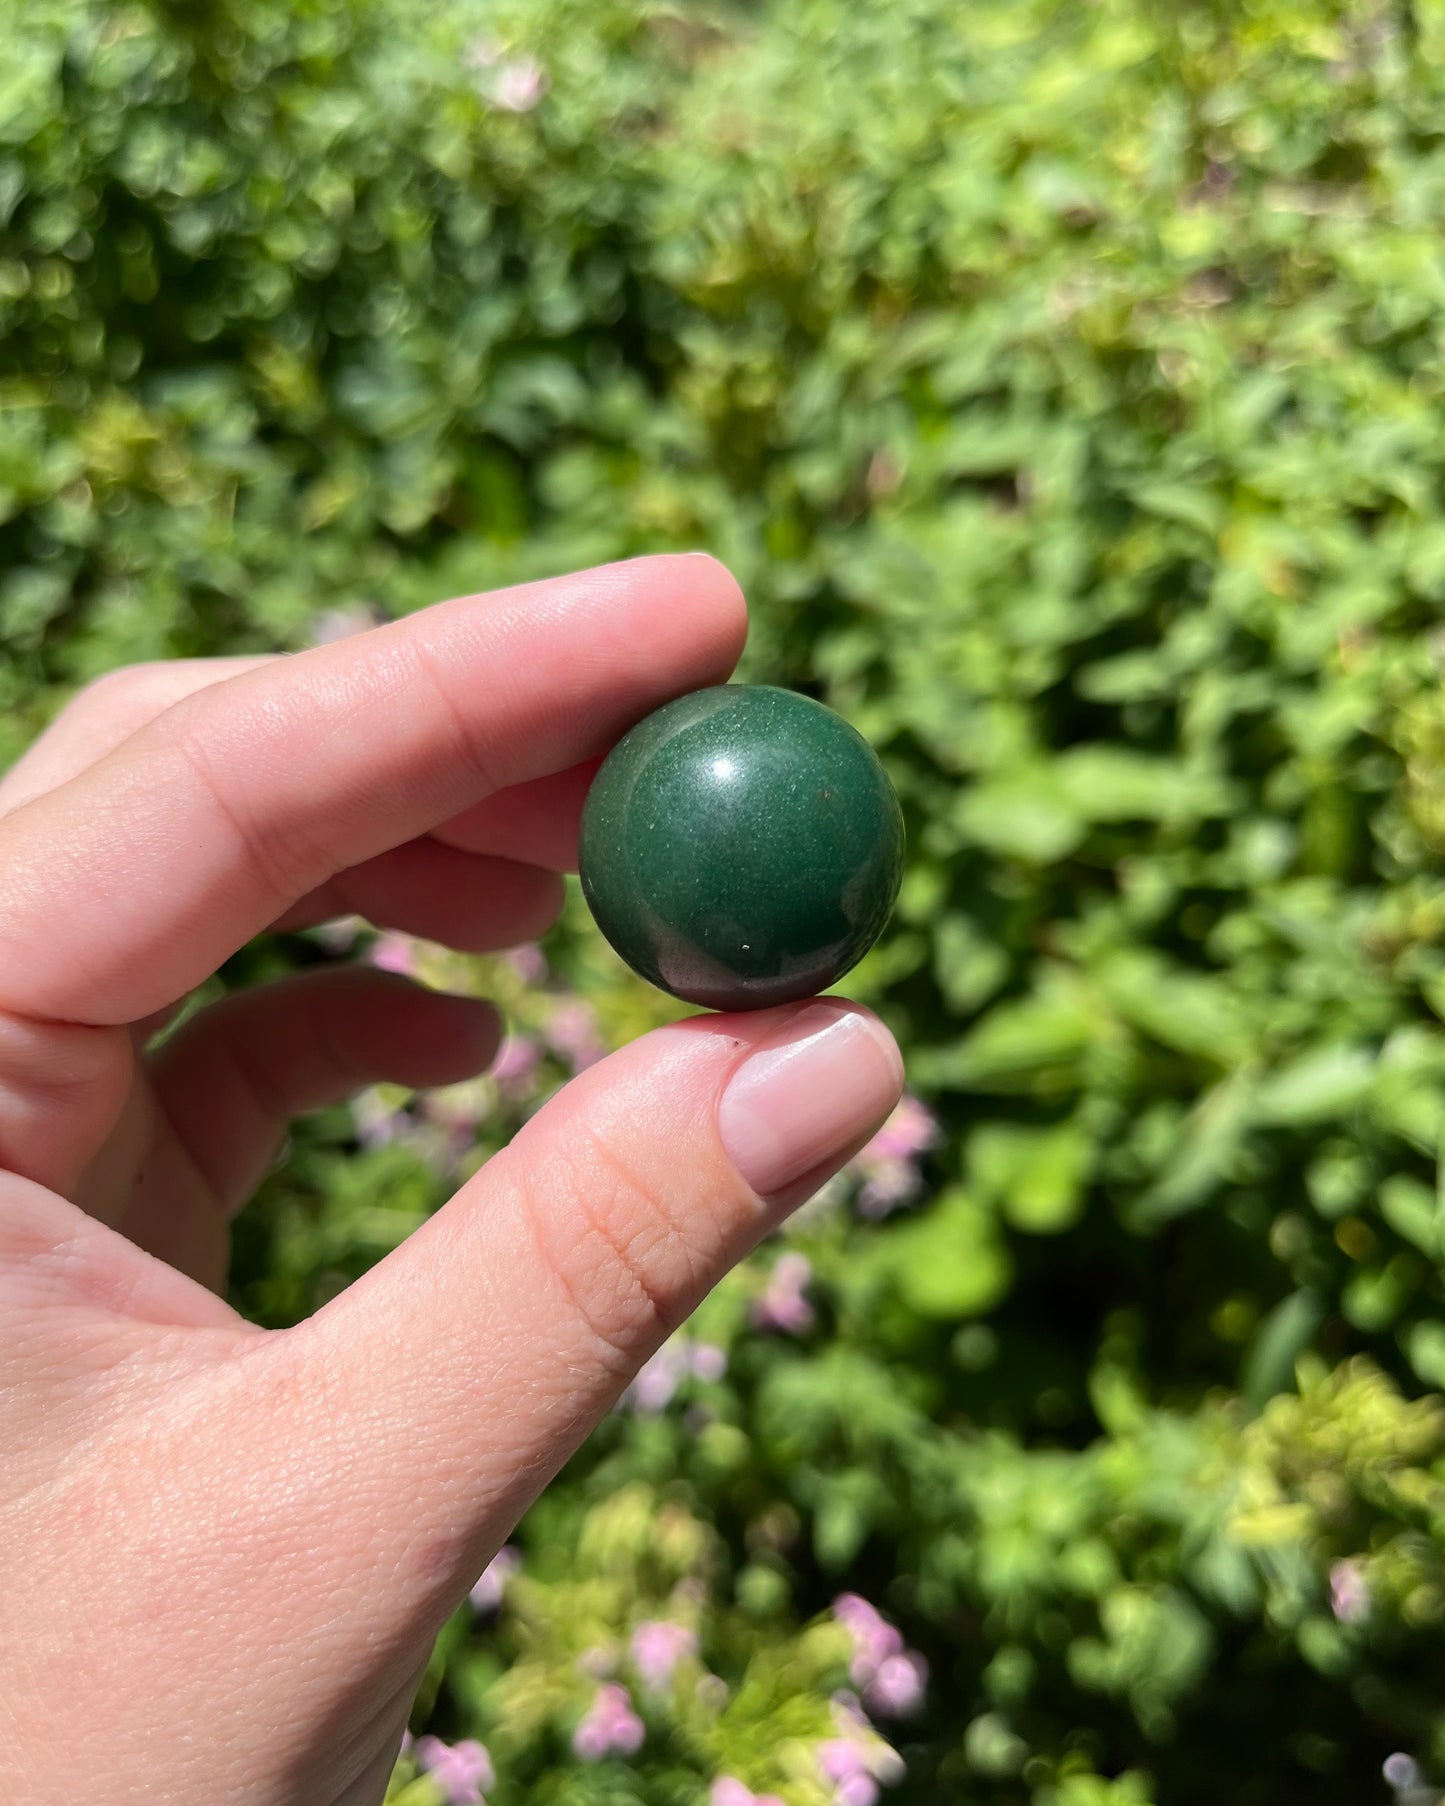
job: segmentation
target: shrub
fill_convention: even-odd
[[[1381,1776],[1445,1770],[1438,1684],[1445,1338],[1440,1326],[1445,754],[1439,203],[1445,32],[1434,9],[1381,0],[796,2],[717,14],[659,0],[526,0],[512,7],[283,0],[18,0],[0,83],[0,674],[13,752],[71,684],[122,660],[302,644],[326,611],[383,610],[658,546],[706,544],[733,564],[755,608],[747,674],[804,688],[846,711],[884,753],[908,812],[912,861],[896,923],[855,986],[896,1025],[937,1134],[884,1150],[724,1288],[528,1520],[498,1617],[461,1615],[441,1641],[415,1723],[490,1745],[496,1802],[670,1801],[865,1797],[1090,1806],[1383,1798]],[[423,1108],[388,1095],[313,1121],[239,1230],[236,1299],[265,1322],[290,1319],[386,1249],[576,1061],[579,1009],[616,1040],[659,1015],[573,914],[530,1001],[505,961],[466,968],[507,995],[539,1060],[524,1079]],[[876,1685],[838,1594],[870,1600],[928,1690],[916,1717],[876,1717],[905,1768],[835,1691]],[[686,1654],[649,1690],[635,1639],[659,1621]],[[227,978],[331,954],[294,938],[248,950]],[[398,1779],[408,1801],[439,1792],[420,1745]]]

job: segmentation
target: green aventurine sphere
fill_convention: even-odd
[[[902,872],[903,830],[898,802],[880,762],[864,739],[840,716],[808,698],[781,688],[737,685],[708,688],[663,706],[624,736],[605,760],[588,794],[581,825],[580,868],[583,890],[603,934],[626,962],[654,985],[695,1004],[733,1010],[763,1007],[813,995],[845,974],[877,939],[896,899]]]

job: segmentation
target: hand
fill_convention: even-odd
[[[85,691],[0,788],[0,1729],[11,1796],[42,1806],[83,1799],[91,1806],[361,1806],[381,1799],[431,1639],[526,1507],[662,1339],[730,1265],[853,1153],[895,1103],[902,1079],[896,1048],[873,1017],[834,1001],[687,1022],[649,1035],[573,1080],[445,1209],[350,1289],[293,1331],[257,1331],[221,1301],[229,1218],[272,1159],[288,1118],[383,1078],[417,1086],[453,1082],[486,1066],[499,1033],[492,1010],[368,970],[330,970],[230,997],[199,1012],[151,1055],[147,1045],[185,997],[252,934],[348,913],[473,951],[537,936],[556,914],[591,764],[632,721],[675,694],[727,678],[746,631],[737,587],[711,559],[656,558],[441,606],[350,640],[290,657],[167,665],[120,672]]]

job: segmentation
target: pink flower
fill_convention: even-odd
[[[554,1009],[546,1028],[546,1038],[555,1051],[569,1061],[574,1072],[583,1070],[603,1057],[607,1049],[601,1039],[595,1014],[589,1005],[581,999],[571,999]]]
[[[641,1747],[646,1727],[633,1709],[627,1689],[615,1684],[608,1684],[599,1688],[588,1710],[574,1732],[572,1743],[575,1753],[584,1760],[595,1761],[613,1753],[631,1755]]]
[[[924,1701],[928,1670],[924,1657],[906,1648],[901,1633],[868,1602],[855,1594],[843,1594],[834,1601],[833,1614],[849,1633],[854,1647],[849,1673],[854,1685],[862,1689],[869,1708],[882,1716],[904,1716],[919,1711]]]
[[[862,1155],[874,1158],[913,1159],[936,1144],[939,1132],[937,1122],[923,1104],[911,1094],[905,1094],[889,1117],[862,1151]]]
[[[530,1086],[541,1060],[541,1051],[536,1042],[528,1037],[508,1035],[503,1039],[491,1069],[492,1077],[505,1092],[514,1096],[523,1094]]]
[[[784,1806],[784,1802],[776,1795],[756,1795],[742,1782],[733,1776],[720,1777],[713,1783],[709,1796],[709,1806]]]
[[[508,56],[502,42],[482,35],[473,40],[462,53],[463,65],[475,73],[477,91],[486,103],[507,111],[525,112],[536,106],[550,84],[547,75],[535,58],[525,53]]]
[[[834,1806],[873,1806],[878,1797],[878,1787],[869,1770],[865,1747],[851,1739],[836,1739],[821,1743],[816,1753],[819,1769],[824,1779],[834,1785]]]
[[[1331,1569],[1329,1579],[1331,1609],[1339,1622],[1351,1625],[1361,1623],[1369,1616],[1372,1602],[1367,1580],[1356,1563],[1346,1560],[1335,1563]]]
[[[620,1401],[643,1415],[653,1415],[666,1408],[683,1382],[691,1376],[711,1383],[721,1379],[726,1371],[726,1354],[712,1344],[693,1343],[681,1335],[674,1335],[646,1362]]]
[[[417,944],[411,936],[387,932],[380,935],[369,950],[367,956],[368,963],[381,970],[405,976],[414,976],[417,968]]]
[[[901,1779],[906,1771],[902,1758],[874,1729],[863,1712],[861,1702],[854,1693],[841,1691],[834,1694],[832,1701],[835,1719],[842,1737],[865,1747],[868,1771],[882,1782],[892,1785]]]
[[[654,1415],[666,1408],[686,1374],[688,1365],[685,1354],[675,1339],[663,1344],[643,1366],[623,1396],[623,1402],[630,1403],[637,1412],[646,1415]]]
[[[903,1765],[896,1752],[867,1728],[866,1724],[852,1708],[839,1714],[845,1735],[820,1743],[815,1754],[821,1776],[834,1787],[831,1806],[874,1806],[879,1796],[879,1782],[894,1782],[902,1776]]]
[[[480,1614],[494,1613],[500,1608],[508,1581],[521,1565],[521,1554],[515,1547],[505,1546],[495,1555],[470,1591],[469,1600],[474,1610]]]
[[[850,1634],[855,1652],[850,1667],[850,1677],[856,1686],[862,1688],[872,1681],[885,1659],[903,1653],[904,1643],[901,1633],[868,1602],[855,1594],[844,1594],[834,1600],[833,1614]]]
[[[647,1621],[638,1626],[634,1632],[631,1644],[632,1659],[645,1685],[652,1689],[661,1689],[668,1684],[678,1663],[697,1654],[696,1634],[689,1627],[666,1621]]]
[[[881,1219],[916,1196],[922,1182],[917,1163],[921,1155],[936,1143],[939,1133],[937,1121],[918,1099],[907,1093],[870,1142],[854,1157],[853,1168],[864,1179],[856,1200],[860,1215]]]
[[[476,1740],[464,1740],[451,1747],[437,1737],[425,1736],[416,1741],[413,1754],[420,1767],[444,1788],[451,1806],[479,1806],[483,1798],[482,1790],[493,1786],[495,1777],[492,1764],[485,1748]]]
[[[757,1328],[798,1335],[811,1327],[815,1319],[815,1312],[805,1293],[813,1275],[811,1265],[802,1253],[791,1252],[781,1255],[771,1270],[765,1290],[753,1304],[752,1319]]]
[[[550,79],[535,58],[524,54],[509,60],[500,66],[490,86],[490,98],[493,104],[504,110],[521,113],[533,109],[547,91]]]
[[[878,1785],[871,1775],[860,1772],[848,1776],[838,1784],[834,1797],[834,1806],[874,1806],[879,1797]]]
[[[871,1162],[866,1177],[857,1195],[856,1204],[859,1214],[871,1220],[879,1220],[911,1201],[921,1187],[921,1178],[915,1166],[910,1162],[889,1158]]]
[[[717,1383],[725,1376],[727,1369],[727,1357],[725,1351],[716,1345],[705,1343],[693,1343],[690,1353],[690,1368],[694,1377],[707,1383]]]
[[[865,1690],[865,1699],[870,1708],[881,1717],[910,1717],[921,1709],[926,1693],[928,1671],[925,1659],[916,1652],[910,1650],[884,1658]]]
[[[548,975],[548,963],[540,948],[532,942],[513,948],[506,956],[507,962],[524,983],[535,985],[541,984]]]

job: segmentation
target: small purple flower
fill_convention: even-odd
[[[535,1041],[528,1037],[508,1035],[503,1039],[491,1069],[491,1075],[503,1091],[513,1097],[524,1095],[530,1088],[542,1057],[541,1050]]]
[[[390,932],[380,934],[366,955],[368,963],[381,970],[404,976],[415,976],[417,969],[417,944],[411,936]]]
[[[850,1666],[850,1677],[858,1688],[864,1688],[874,1679],[885,1660],[904,1651],[902,1634],[868,1602],[857,1594],[842,1594],[834,1601],[833,1614],[849,1633],[853,1643],[854,1654]]]
[[[714,1782],[709,1795],[709,1806],[784,1806],[784,1802],[776,1795],[756,1795],[742,1782],[735,1777],[723,1776]]]
[[[489,86],[489,97],[494,105],[506,111],[521,113],[533,110],[550,86],[548,76],[535,58],[524,54],[508,60],[498,68]]]
[[[905,1647],[903,1635],[868,1602],[855,1594],[843,1594],[834,1601],[833,1614],[849,1633],[854,1647],[849,1674],[855,1686],[861,1689],[870,1709],[884,1716],[905,1716],[919,1711],[924,1701],[928,1670],[924,1657]]]
[[[710,1382],[720,1379],[726,1371],[726,1354],[712,1344],[696,1344],[680,1334],[669,1338],[644,1365],[624,1394],[621,1403],[644,1415],[654,1415],[666,1408],[683,1382],[691,1376]]]
[[[505,1546],[494,1556],[469,1593],[470,1604],[479,1615],[494,1614],[501,1606],[508,1582],[521,1566],[521,1553],[514,1546]]]
[[[575,1753],[584,1760],[595,1761],[614,1753],[628,1755],[635,1753],[641,1746],[645,1733],[643,1722],[633,1709],[627,1689],[615,1684],[608,1684],[599,1688],[588,1710],[574,1732],[572,1743]]]
[[[897,1753],[869,1728],[852,1700],[835,1701],[842,1736],[822,1742],[814,1754],[821,1775],[834,1789],[830,1806],[874,1806],[879,1796],[879,1782],[893,1783],[902,1777],[903,1764]]]
[[[880,1218],[912,1200],[923,1184],[917,1166],[920,1156],[937,1142],[939,1132],[937,1122],[918,1099],[907,1093],[882,1127],[854,1159],[853,1168],[864,1180],[857,1197],[857,1208],[864,1217]]]
[[[1396,1752],[1387,1757],[1382,1768],[1383,1777],[1392,1788],[1401,1793],[1408,1793],[1421,1785],[1422,1777],[1419,1765],[1407,1754]]]
[[[569,1062],[574,1072],[579,1072],[600,1060],[606,1052],[599,1030],[595,1013],[585,1001],[575,998],[562,1003],[553,1011],[546,1027],[546,1038],[553,1049]]]
[[[752,1316],[755,1327],[792,1335],[801,1334],[811,1327],[815,1320],[815,1312],[806,1294],[812,1275],[811,1265],[806,1256],[796,1252],[784,1253],[773,1265],[764,1291],[754,1302]]]
[[[522,981],[530,985],[540,985],[548,976],[548,963],[540,947],[533,943],[527,943],[512,949],[506,956],[507,962]]]
[[[711,1343],[693,1343],[690,1352],[690,1368],[693,1376],[707,1383],[718,1383],[727,1373],[727,1355],[723,1349]]]
[[[823,1777],[834,1786],[833,1806],[875,1806],[879,1793],[877,1784],[869,1769],[866,1752],[862,1745],[850,1739],[836,1739],[820,1744],[817,1753],[818,1766]]]
[[[820,1772],[828,1782],[837,1783],[858,1772],[866,1772],[866,1759],[861,1743],[851,1738],[826,1740],[817,1747],[816,1758]]]
[[[1369,1616],[1371,1608],[1371,1594],[1366,1577],[1355,1562],[1344,1560],[1335,1563],[1331,1569],[1329,1579],[1331,1609],[1338,1622],[1349,1625],[1361,1623]]]
[[[645,1686],[658,1691],[667,1686],[678,1663],[696,1655],[698,1646],[696,1634],[688,1627],[667,1621],[651,1620],[640,1624],[634,1632],[631,1643],[632,1658]]]
[[[453,1746],[435,1737],[427,1736],[417,1740],[413,1753],[418,1764],[445,1790],[450,1806],[479,1806],[483,1799],[483,1789],[492,1787],[495,1779],[493,1767],[485,1747],[475,1740],[464,1740]]]
[[[881,1220],[908,1203],[916,1196],[921,1186],[921,1177],[912,1162],[891,1158],[874,1160],[868,1164],[866,1178],[857,1195],[856,1207],[860,1215],[870,1220]]]
[[[662,1345],[643,1366],[623,1396],[623,1402],[630,1404],[634,1410],[643,1415],[654,1415],[666,1408],[687,1372],[687,1356],[674,1339]]]
[[[913,1159],[936,1144],[939,1132],[937,1121],[921,1102],[911,1094],[905,1094],[895,1109],[861,1153],[877,1158]]]
[[[911,1717],[920,1710],[925,1698],[928,1673],[926,1660],[916,1652],[910,1650],[884,1658],[865,1690],[865,1701],[876,1714],[887,1717]]]
[[[489,104],[506,111],[525,112],[535,107],[550,85],[547,75],[535,58],[525,53],[508,56],[505,45],[493,38],[481,35],[471,41],[462,54],[463,65],[475,73],[477,93]]]

